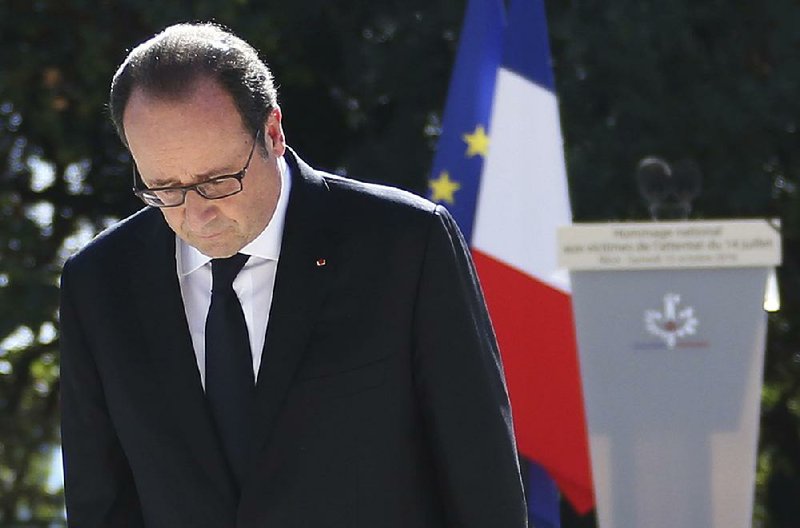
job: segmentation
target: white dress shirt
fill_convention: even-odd
[[[280,193],[275,211],[268,225],[255,239],[238,252],[251,255],[244,267],[234,280],[233,287],[241,303],[249,335],[254,376],[258,375],[272,300],[285,218],[291,183],[289,169],[283,157],[279,157],[278,164],[281,181]],[[211,301],[212,278],[211,259],[176,236],[176,255],[177,271],[188,324],[202,384],[205,388],[205,324]]]

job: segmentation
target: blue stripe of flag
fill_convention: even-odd
[[[511,0],[508,15],[509,24],[504,37],[504,50],[502,66],[555,93],[555,85],[551,61],[545,6],[543,0]]]
[[[523,460],[527,464],[526,493],[529,523],[536,528],[560,528],[560,496],[557,486],[543,467],[531,460]]]

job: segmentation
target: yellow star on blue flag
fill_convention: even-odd
[[[445,202],[451,205],[455,203],[454,193],[461,188],[461,184],[456,181],[450,180],[450,176],[447,171],[443,171],[439,174],[438,178],[429,180],[429,186],[431,190],[431,200],[435,202]]]
[[[467,144],[467,151],[465,155],[468,157],[479,155],[485,159],[488,153],[489,143],[489,137],[482,125],[478,124],[475,129],[471,134],[463,134],[462,137]]]

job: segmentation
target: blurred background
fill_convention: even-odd
[[[130,191],[130,158],[114,134],[105,107],[110,77],[129,49],[170,23],[214,19],[252,43],[275,72],[288,142],[312,165],[360,179],[389,183],[425,195],[465,5],[465,0],[299,0],[295,2],[227,0],[0,0],[0,526],[63,526],[63,494],[58,466],[58,279],[63,261],[99,231],[141,207]],[[703,175],[703,193],[694,201],[693,218],[778,217],[783,223],[784,263],[778,272],[782,310],[770,314],[758,468],[754,527],[797,528],[800,517],[800,284],[798,237],[800,233],[800,132],[800,0],[550,0],[547,4],[554,72],[559,96],[573,213],[576,221],[649,219],[650,214],[637,189],[637,165],[650,155],[689,164]],[[578,516],[563,504],[563,528],[594,527],[593,515]]]

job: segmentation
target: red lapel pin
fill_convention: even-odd
[[[326,265],[326,259],[322,258],[316,260],[316,266],[318,267],[322,267]]]

